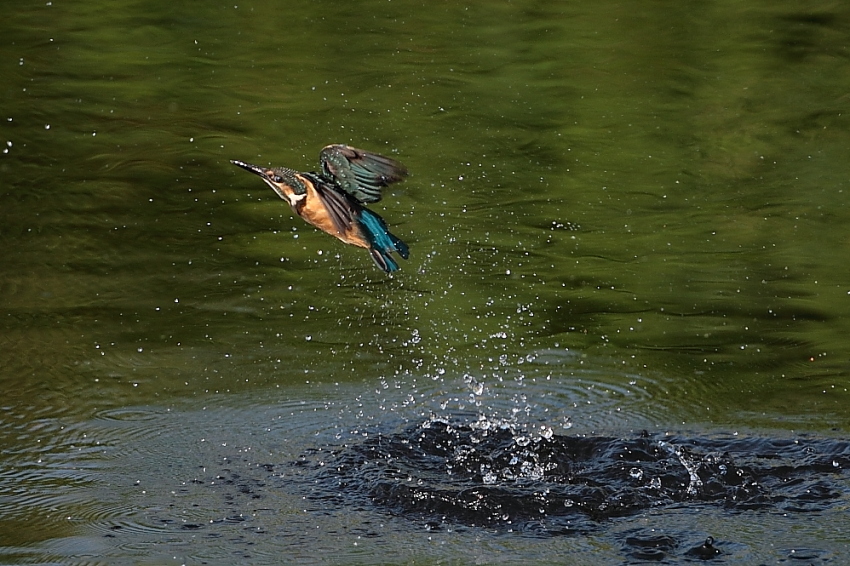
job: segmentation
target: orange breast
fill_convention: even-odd
[[[305,198],[296,205],[296,213],[309,223],[325,232],[334,236],[345,243],[368,249],[371,247],[369,243],[361,234],[359,228],[353,219],[349,219],[345,229],[340,233],[335,223],[317,192],[312,183],[306,183],[307,191]]]

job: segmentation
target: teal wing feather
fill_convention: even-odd
[[[324,147],[320,154],[320,158],[323,174],[334,181],[339,189],[350,195],[363,204],[375,202],[381,200],[381,190],[389,184],[403,180],[408,174],[406,168],[396,160],[377,154],[340,144],[335,144]]]

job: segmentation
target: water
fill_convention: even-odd
[[[650,507],[564,537],[390,509],[363,500],[315,502],[289,466],[303,457],[359,446],[377,437],[402,438],[435,419],[462,425],[507,422],[529,434],[597,439],[676,438],[704,448],[721,439],[749,438],[757,448],[805,440],[839,456],[848,425],[847,173],[847,9],[827,2],[802,9],[795,3],[633,6],[536,4],[435,5],[393,0],[344,6],[323,1],[190,6],[150,2],[126,6],[40,2],[22,4],[4,19],[0,66],[4,86],[0,128],[0,326],[0,545],[5,562],[95,563],[232,561],[277,562],[282,555],[320,563],[373,563],[387,560],[455,562],[635,560],[660,548],[666,560],[682,560],[709,537],[734,563],[772,563],[797,557],[836,564],[847,550],[845,473],[830,476],[828,503],[812,512],[787,514],[781,505],[745,512],[684,502]],[[230,158],[313,171],[320,147],[336,141],[384,153],[402,161],[412,174],[373,207],[411,248],[411,257],[391,279],[375,269],[368,256],[308,227],[261,183],[229,164]],[[214,490],[209,483],[237,473],[251,485]],[[795,470],[804,464],[799,452],[778,449],[777,458]]]

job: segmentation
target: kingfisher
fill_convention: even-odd
[[[390,254],[395,252],[405,259],[409,258],[409,248],[403,241],[389,231],[383,218],[363,205],[381,200],[381,190],[390,184],[403,180],[409,173],[400,162],[388,157],[341,144],[332,144],[323,148],[320,153],[321,172],[300,172],[284,167],[266,168],[231,159],[233,164],[259,176],[279,197],[288,202],[294,213],[310,224],[346,243],[367,249],[376,265],[386,273],[397,271],[400,267]]]

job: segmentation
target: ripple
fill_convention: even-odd
[[[109,421],[130,422],[148,422],[156,420],[163,414],[163,409],[158,409],[139,407],[123,407],[105,410],[96,413],[95,418]]]
[[[850,495],[850,489],[844,471],[850,467],[850,443],[845,441],[754,438],[700,438],[645,434],[633,437],[564,436],[479,417],[476,422],[462,416],[452,420],[435,418],[407,427],[395,434],[378,434],[360,443],[337,448],[318,448],[303,455],[297,466],[314,471],[305,478],[314,488],[309,497],[346,506],[375,505],[392,513],[440,523],[446,521],[474,525],[533,529],[542,524],[558,532],[588,532],[596,529],[599,521],[672,505],[716,504],[731,510],[757,510],[792,513],[823,511],[837,506]]]
[[[671,415],[675,410],[652,401],[661,397],[664,385],[654,379],[605,369],[573,369],[563,373],[556,373],[550,368],[528,363],[518,377],[478,376],[468,373],[454,379],[447,377],[438,383],[421,382],[411,387],[411,394],[426,399],[419,414],[462,412],[476,412],[492,417],[513,419],[526,422],[541,421],[552,427],[573,432],[614,431],[653,428],[678,420]]]

